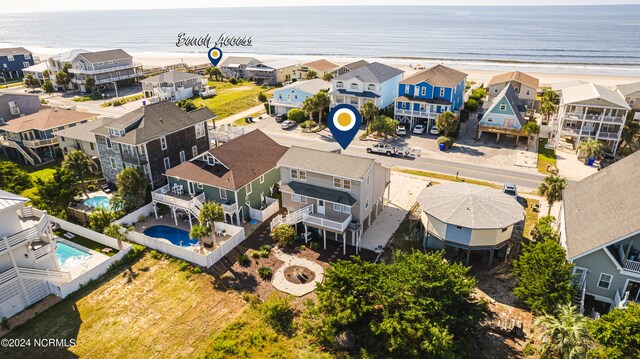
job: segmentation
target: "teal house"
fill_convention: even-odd
[[[245,221],[251,220],[264,221],[279,210],[279,202],[272,197],[280,180],[280,173],[277,164],[287,149],[276,142],[259,130],[255,130],[210,150],[167,171],[168,185],[153,192],[152,197],[154,205],[160,204],[169,206],[173,212],[182,211],[197,217],[202,203],[209,201],[220,203],[225,214],[225,222],[238,225]]]
[[[509,84],[495,97],[489,108],[485,113],[479,123],[478,130],[478,139],[485,132],[495,133],[497,135],[496,142],[499,141],[501,134],[519,137],[527,135],[523,131],[523,127],[526,121],[524,115],[526,111],[526,107],[522,104],[518,96],[513,87]]]

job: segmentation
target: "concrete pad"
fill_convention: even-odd
[[[279,248],[274,248],[273,254],[278,259],[285,263],[274,273],[272,280],[272,284],[276,289],[289,294],[297,296],[303,296],[315,290],[317,284],[322,282],[324,277],[324,268],[319,264],[310,260],[283,253]],[[301,284],[293,283],[287,280],[284,274],[285,269],[291,266],[298,266],[307,268],[314,273],[314,279],[307,283]]]

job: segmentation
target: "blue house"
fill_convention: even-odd
[[[332,89],[329,93],[331,100],[331,108],[339,104],[347,103],[359,108],[366,102],[372,102],[380,109],[384,109],[392,105],[397,95],[398,84],[403,76],[404,71],[379,63],[375,62],[370,64],[353,69],[332,79]]]
[[[407,124],[412,128],[419,123],[423,123],[429,126],[434,125],[438,114],[448,111],[458,112],[463,105],[467,74],[442,65],[436,65],[428,69],[419,72],[399,82],[398,96],[395,100],[394,111],[395,119]]]
[[[0,49],[0,72],[6,81],[6,79],[18,78],[23,76],[22,70],[35,64],[32,53],[29,51],[21,47],[15,48],[6,48]]]
[[[522,130],[525,123],[524,113],[526,112],[526,107],[523,105],[511,84],[508,84],[494,99],[489,108],[485,113],[479,123],[478,130],[478,138],[480,138],[483,132],[497,133],[496,143],[499,139],[501,134],[516,136],[516,144],[518,137],[527,135]]]
[[[328,91],[332,87],[330,83],[321,79],[314,79],[306,81],[298,81],[274,91],[274,94],[273,98],[269,99],[269,113],[273,115],[284,114],[288,113],[288,111],[294,108],[302,108],[303,101],[307,98],[312,97],[320,91],[324,90]]]

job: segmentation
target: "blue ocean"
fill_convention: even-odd
[[[640,5],[619,6],[495,7],[438,7],[430,6],[282,7],[159,10],[92,11],[16,14],[4,14],[0,23],[0,43],[54,49],[84,48],[89,50],[120,47],[130,52],[155,53],[174,53],[207,52],[205,47],[175,47],[177,35],[184,32],[189,36],[202,36],[208,33],[215,39],[222,33],[232,36],[253,37],[252,46],[248,48],[230,48],[227,52],[292,56],[313,56],[387,58],[432,61],[448,60],[461,62],[522,63],[543,65],[564,65],[607,68],[628,73],[640,69]]]

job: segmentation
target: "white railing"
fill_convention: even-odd
[[[249,208],[249,212],[250,218],[263,222],[278,212],[279,208],[279,203],[276,199],[269,197],[265,197],[264,201],[266,205],[264,209],[259,209]]]
[[[50,254],[55,252],[56,247],[55,243],[49,243],[39,248],[33,252],[35,259],[40,259]]]
[[[172,205],[180,207],[184,209],[190,209],[190,201],[186,199],[180,198],[176,195],[164,194],[166,193],[170,193],[170,189],[169,185],[166,185],[152,192],[152,199],[163,203]]]
[[[16,271],[13,267],[1,273],[0,274],[0,285],[2,285],[16,278],[18,273]]]
[[[270,105],[276,106],[291,107],[301,108],[303,103],[299,102],[295,102],[282,100],[275,99],[273,98],[269,100]]]
[[[602,131],[598,133],[597,133],[596,137],[599,139],[614,139],[614,140],[619,138],[619,133],[617,132],[608,132]]]
[[[324,218],[322,215],[314,214],[306,214],[303,219],[303,223],[311,225],[338,231],[343,233],[347,228],[352,218],[351,214],[343,221],[341,222]]]
[[[25,147],[36,148],[40,147],[45,146],[55,145],[58,144],[58,138],[56,137],[54,138],[47,139],[33,140],[27,140],[23,141],[23,143]]]
[[[312,211],[313,205],[309,205],[299,209],[293,212],[291,212],[286,215],[279,216],[273,219],[270,225],[271,230],[280,225],[284,224],[289,225],[297,223],[302,222],[304,216],[310,214]]]
[[[17,150],[31,165],[35,166],[36,164],[36,160],[37,158],[38,162],[42,162],[38,155],[35,159],[22,148],[18,143],[13,140],[9,140],[4,137],[5,136],[0,136],[0,145],[3,146],[13,148]]]
[[[18,274],[22,277],[31,279],[44,280],[50,280],[60,282],[68,282],[71,278],[71,274],[68,272],[58,271],[46,269],[37,269],[18,267],[17,270]]]
[[[225,213],[232,213],[238,210],[238,206],[237,201],[236,203],[228,204],[222,204],[222,208]]]
[[[13,248],[20,245],[29,240],[34,240],[38,238],[43,234],[45,230],[49,225],[49,216],[42,216],[36,224],[36,225],[30,228],[21,231],[13,235],[6,237],[2,240],[0,240],[4,245],[0,245],[0,254],[5,250]]]
[[[113,76],[109,78],[104,79],[96,80],[96,84],[101,84],[108,83],[116,81],[134,78],[138,76],[138,74],[134,73],[130,74],[117,76]]]
[[[424,111],[420,111],[401,109],[396,108],[394,114],[395,112],[395,115],[405,116],[420,117],[432,119],[436,118],[438,114],[435,112],[431,112],[426,110]]]
[[[245,127],[238,127],[226,124],[210,130],[210,137],[212,141],[217,141],[226,143],[236,138],[245,134]]]
[[[581,288],[580,311],[581,314],[584,314],[584,310],[586,294],[586,274],[583,276]]]
[[[640,273],[640,262],[632,260],[625,260],[624,265],[624,269],[627,270],[638,273]]]
[[[99,74],[117,71],[129,69],[141,66],[139,65],[134,63],[132,64],[124,65],[120,66],[101,69],[95,70],[70,68],[68,69],[69,73],[78,74]]]

